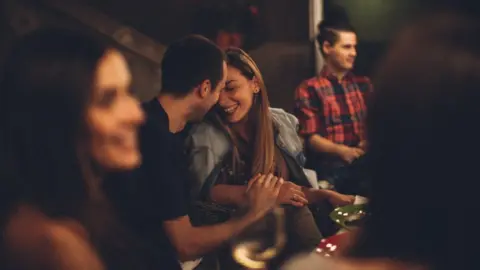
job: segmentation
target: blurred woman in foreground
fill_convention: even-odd
[[[478,176],[478,159],[480,131],[476,126],[480,112],[480,24],[478,20],[451,14],[441,14],[421,20],[404,30],[396,40],[380,68],[376,80],[376,90],[368,114],[369,153],[372,159],[371,170],[373,177],[373,187],[370,205],[371,216],[353,239],[353,244],[347,251],[344,258],[326,259],[314,254],[290,262],[284,269],[353,269],[357,270],[368,269],[429,269],[480,269],[476,250],[470,243],[478,243],[480,234],[472,222],[472,214],[479,211],[477,182]]]
[[[142,161],[137,146],[137,127],[143,122],[143,113],[129,90],[131,77],[125,58],[116,50],[108,47],[90,37],[59,29],[44,29],[25,35],[14,47],[7,60],[0,87],[0,151],[1,179],[0,212],[2,233],[2,269],[87,269],[91,270],[108,269],[147,269],[146,265],[152,262],[137,256],[136,244],[120,227],[110,213],[109,207],[100,188],[101,179],[104,172],[133,169]]]

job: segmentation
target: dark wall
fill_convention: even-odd
[[[205,23],[201,21],[195,21],[194,13],[199,4],[203,2],[215,3],[219,6],[225,6],[230,3],[239,2],[251,2],[256,4],[259,8],[259,14],[261,21],[261,26],[266,28],[265,34],[267,35],[269,42],[286,42],[303,41],[308,40],[308,22],[309,8],[308,1],[304,0],[299,1],[283,0],[257,0],[253,1],[231,0],[167,0],[159,1],[145,0],[125,1],[103,0],[84,0],[91,5],[99,9],[106,14],[134,27],[138,30],[163,43],[169,43],[178,38],[191,32],[195,25]]]
[[[250,52],[252,56],[260,67],[266,81],[272,105],[278,107],[290,109],[293,103],[293,92],[295,88],[303,79],[313,76],[314,69],[312,44],[308,39],[308,26],[309,16],[307,0],[296,1],[288,0],[258,0],[259,12],[262,26],[265,34],[260,45]],[[147,0],[116,1],[110,0],[77,0],[90,5],[115,20],[132,27],[161,43],[167,44],[172,41],[189,33],[192,28],[192,20],[192,14],[194,10],[193,0],[163,0],[159,1]],[[131,65],[134,81],[134,86],[140,99],[145,100],[151,98],[159,92],[159,81],[158,66],[152,64],[123,49]],[[31,5],[25,5],[25,9],[29,12],[25,16],[35,21],[40,25],[59,25],[86,30],[83,25],[70,18],[47,9],[39,9]],[[23,5],[19,2],[36,2],[34,1],[24,1],[8,0],[17,10]],[[9,10],[9,20],[18,16]],[[18,31],[14,29],[14,35],[19,35]]]
[[[312,44],[309,40],[309,0],[252,0],[259,8],[259,18],[262,35],[260,43],[251,52],[252,56],[260,67],[268,87],[272,105],[290,110],[293,103],[293,92],[296,86],[304,79],[314,75],[313,56]],[[196,24],[203,23],[195,20],[194,15],[196,3],[206,0],[167,0],[159,1],[137,0],[133,1],[93,0],[90,3],[108,15],[117,19],[124,23],[132,26],[141,32],[165,44],[190,33]],[[207,0],[212,3],[216,2],[223,5],[240,0]]]
[[[378,62],[387,50],[389,43],[402,27],[420,17],[439,10],[458,10],[472,12],[478,12],[478,5],[476,1],[430,0],[367,0],[361,1],[357,0],[325,0],[325,12],[328,13],[329,6],[338,5],[344,7],[352,23],[356,29],[359,37],[358,52],[358,56],[355,71],[358,74],[373,76]]]
[[[293,107],[293,101],[294,91],[301,81],[314,75],[315,70],[313,42],[309,42],[309,1],[305,0],[264,0],[263,5],[264,15],[263,20],[267,36],[264,44],[257,49],[251,52],[252,56],[259,66],[265,78],[269,94],[269,98],[273,107],[280,107],[290,111]]]
[[[162,0],[158,1],[146,0],[131,0],[127,1],[105,0],[90,0],[89,4],[99,9],[107,15],[116,19],[125,24],[129,25],[143,33],[162,43],[168,44],[172,41],[181,37],[190,32],[191,15],[193,14],[194,0]]]
[[[406,24],[423,12],[428,6],[427,1],[409,0],[370,0],[366,1],[348,0],[325,0],[325,13],[328,14],[330,7],[340,6],[345,8],[349,18],[356,30],[359,38],[358,49],[358,56],[354,72],[361,75],[373,76],[378,62],[382,57],[388,48],[389,43],[393,36]]]
[[[7,53],[10,46],[11,41],[25,33],[36,28],[52,26],[72,29],[74,31],[80,31],[89,33],[95,35],[104,40],[113,47],[118,48],[124,55],[129,63],[133,78],[132,87],[140,99],[146,99],[151,97],[158,92],[159,88],[160,78],[158,71],[158,64],[148,60],[144,57],[137,54],[118,43],[110,36],[103,35],[94,29],[84,24],[72,17],[49,6],[36,1],[30,1],[6,0],[1,2],[0,9],[2,24],[0,29],[3,29],[0,37],[1,43],[0,50],[0,55]],[[123,28],[119,24],[118,29]],[[99,18],[92,18],[93,21]],[[104,22],[103,24],[112,24]]]

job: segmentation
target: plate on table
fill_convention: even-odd
[[[345,229],[350,230],[360,225],[367,214],[366,209],[366,204],[359,204],[355,205],[350,205],[339,207],[330,213],[330,218],[336,223]]]
[[[350,238],[350,232],[344,232],[321,240],[321,241],[315,250],[316,254],[326,257],[330,257],[335,256],[347,245]]]

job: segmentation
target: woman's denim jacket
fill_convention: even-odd
[[[197,199],[204,200],[208,194],[210,189],[215,183],[222,168],[222,161],[232,148],[232,142],[225,133],[208,122],[203,122],[191,128],[189,136],[186,141],[187,154],[189,158],[189,169],[192,177],[191,190],[191,199],[195,200]],[[303,150],[303,143],[297,134],[298,124],[297,118],[281,109],[275,108],[270,108],[272,119],[277,130],[276,143],[286,158],[287,165],[294,163],[291,167],[296,167],[298,174],[303,180],[303,184],[318,188],[316,174],[314,171],[303,168],[305,161],[305,156]]]

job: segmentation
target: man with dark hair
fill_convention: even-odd
[[[240,218],[216,225],[201,227],[193,227],[187,212],[190,208],[188,162],[184,153],[183,137],[179,135],[188,122],[201,120],[207,112],[218,100],[220,91],[225,87],[227,69],[223,52],[209,40],[200,36],[188,36],[170,45],[165,54],[162,63],[162,90],[158,96],[143,105],[147,120],[140,132],[140,147],[143,158],[142,166],[133,173],[134,178],[130,183],[121,183],[120,179],[112,179],[107,185],[109,194],[128,225],[141,237],[142,241],[157,250],[159,259],[165,265],[164,269],[180,269],[179,261],[188,262],[190,266],[182,265],[186,269],[191,269],[199,263],[199,258],[217,247],[242,231],[248,226],[261,218],[274,206],[282,180],[269,176],[259,176],[252,180],[253,186],[247,193],[250,203],[250,208],[247,214]]]
[[[320,178],[327,180],[341,192],[353,192],[345,187],[348,183],[342,183],[348,176],[348,165],[363,155],[365,144],[364,123],[366,112],[366,97],[372,90],[369,78],[354,76],[351,71],[356,57],[357,37],[354,28],[346,21],[323,21],[319,26],[319,35],[316,37],[326,64],[318,76],[305,81],[295,90],[295,113],[300,122],[300,134],[305,139],[308,161],[311,167],[316,170]]]
[[[180,97],[189,94],[193,88],[205,80],[209,80],[212,84],[216,85],[220,83],[224,75],[223,67],[220,63],[225,59],[224,53],[217,47],[212,45],[211,41],[200,35],[192,35],[171,44],[168,48],[163,57],[161,65],[162,73],[162,93],[166,93]]]

